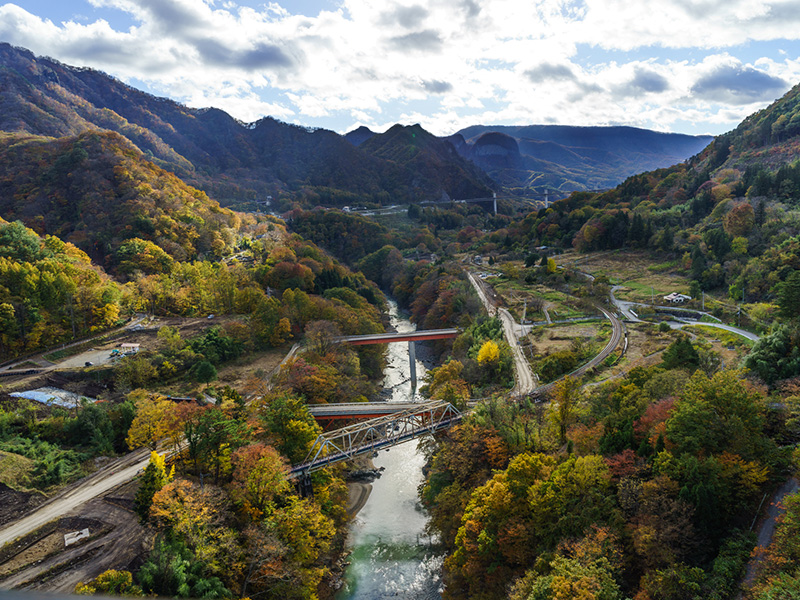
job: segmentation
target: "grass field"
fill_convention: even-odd
[[[690,325],[682,328],[684,331],[695,334],[705,339],[717,341],[723,346],[730,349],[738,349],[747,351],[755,344],[752,340],[728,331],[714,327],[699,325]]]
[[[533,308],[534,304],[533,299],[541,300],[549,313],[551,320],[556,320],[580,317],[595,314],[591,312],[587,312],[578,307],[575,299],[567,294],[539,284],[534,285],[526,284],[517,280],[512,280],[501,277],[491,277],[486,280],[502,298],[505,306],[512,314],[517,321],[521,321],[523,310],[527,321],[544,321],[546,318],[543,310]]]
[[[34,461],[19,455],[4,451],[0,451],[0,481],[13,489],[18,490],[28,491],[28,486],[33,469]]]
[[[612,285],[618,285],[622,287],[615,293],[616,297],[622,300],[650,303],[653,298],[658,299],[672,292],[689,293],[689,280],[685,277],[678,260],[672,259],[656,262],[647,254],[639,251],[621,250],[586,255],[571,253],[557,258],[558,263],[566,266],[574,264],[577,269],[595,276],[605,276]]]

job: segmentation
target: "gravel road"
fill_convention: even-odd
[[[97,472],[63,491],[29,515],[0,530],[0,547],[17,538],[31,532],[45,524],[64,515],[78,506],[90,500],[107,492],[113,488],[132,479],[139,471],[144,469],[148,464],[150,455],[149,451],[140,449],[116,460]]]
[[[536,380],[528,362],[522,352],[515,334],[515,321],[509,312],[505,308],[496,309],[494,305],[490,300],[482,283],[473,273],[467,272],[469,279],[490,316],[496,315],[502,320],[506,340],[511,348],[515,363],[515,377],[516,383],[512,392],[513,396],[523,396],[528,394],[536,388]]]

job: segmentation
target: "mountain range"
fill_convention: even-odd
[[[434,136],[417,125],[397,125],[378,135],[363,127],[344,136],[328,130],[304,128],[268,117],[246,124],[215,108],[196,109],[142,92],[96,70],[72,67],[7,44],[0,44],[0,130],[60,138],[98,129],[114,131],[130,141],[148,159],[226,206],[272,197],[281,209],[292,204],[338,206],[357,203],[396,204],[448,197],[458,199],[485,197],[505,187],[517,195],[547,189],[565,192],[611,186],[635,172],[671,164],[698,152],[711,139],[627,128],[583,128],[548,126],[504,127],[473,126],[447,138]]]
[[[627,127],[581,127],[550,125],[508,126],[488,126],[478,125],[461,130],[454,137],[463,137],[463,144],[455,144],[460,153],[480,166],[503,186],[511,188],[554,188],[562,192],[581,190],[611,188],[633,174],[676,164],[700,152],[713,140],[712,136],[693,136]]]
[[[151,160],[224,204],[243,199],[253,200],[270,196],[334,206],[358,202],[395,203],[442,197],[443,192],[451,196],[481,197],[490,193],[491,180],[477,168],[429,135],[416,137],[416,143],[392,161],[356,148],[335,132],[289,125],[268,117],[253,123],[241,123],[219,109],[195,109],[136,90],[98,71],[71,67],[6,44],[0,46],[0,130],[57,137],[78,135],[94,128],[114,131],[128,139]],[[423,161],[435,165],[422,177],[417,168]],[[437,170],[435,164],[447,165],[444,173]],[[389,138],[398,132],[389,130]]]
[[[526,196],[542,196],[547,189],[551,197],[563,197],[571,192],[611,188],[631,175],[676,164],[700,152],[713,140],[713,136],[694,136],[627,127],[583,127],[551,125],[505,126],[476,125],[464,129],[444,139],[451,143],[459,154],[484,170],[499,186],[515,194]],[[361,147],[379,135],[363,126],[345,135],[354,145]]]

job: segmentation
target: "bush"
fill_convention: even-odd
[[[153,550],[139,571],[137,578],[143,591],[148,594],[166,597],[201,598],[230,598],[232,595],[219,578],[207,576],[205,565],[197,559],[189,548],[180,540],[160,538],[156,542]]]
[[[82,465],[87,458],[87,455],[70,450],[63,450],[56,446],[44,441],[16,437],[0,442],[0,450],[20,455],[34,461],[31,477],[30,486],[41,489],[64,484],[76,479],[82,475]]]
[[[578,355],[574,352],[570,350],[563,350],[552,354],[542,359],[538,364],[536,369],[541,381],[546,383],[552,381],[565,374],[571,371],[577,366],[578,360]]]

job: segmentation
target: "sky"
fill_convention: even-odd
[[[0,2],[0,40],[71,65],[99,69],[134,87],[196,107],[218,107],[246,123],[267,116],[309,127],[322,127],[343,133],[362,125],[381,132],[396,123],[419,124],[436,135],[448,135],[470,125],[562,124],[567,125],[625,125],[692,134],[719,134],[734,128],[744,117],[770,104],[800,81],[800,0],[283,0],[274,3],[255,0],[16,0],[12,4]]]

